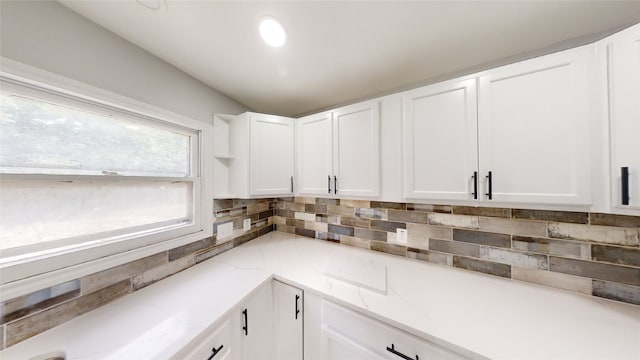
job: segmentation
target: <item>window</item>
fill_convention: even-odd
[[[0,86],[0,266],[3,270],[3,283],[171,239],[196,233],[202,238],[205,229],[202,202],[203,175],[202,166],[203,127],[169,118],[153,116],[90,98],[38,86],[3,77]],[[55,266],[21,266],[30,270],[7,274],[4,268],[24,264],[36,260]],[[65,261],[41,261],[62,255],[67,256]]]

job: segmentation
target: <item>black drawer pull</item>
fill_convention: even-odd
[[[472,178],[473,180],[473,189],[474,189],[472,194],[474,199],[478,199],[478,172],[474,170]]]
[[[300,296],[296,294],[295,297],[295,318],[297,321],[298,317],[299,312],[300,314],[299,306],[299,302]]]
[[[223,346],[224,345],[220,345],[220,347],[216,349],[215,347],[213,348],[212,349],[212,353],[207,359],[207,360],[211,360],[212,359],[222,350]]]
[[[488,192],[486,194],[489,200],[492,200],[492,173],[493,172],[489,171],[487,176],[486,176],[488,188]]]
[[[337,176],[334,176],[334,194],[337,194],[338,189],[337,184]]]
[[[419,356],[417,355],[416,354],[415,359],[408,356],[396,350],[395,349],[394,345],[392,342],[391,347],[386,346],[387,351],[388,351],[406,360],[419,360]]]
[[[332,176],[328,175],[328,193],[331,194],[331,177]]]
[[[292,175],[290,178],[291,193],[293,194],[294,192],[294,178]]]
[[[242,329],[245,333],[245,336],[248,336],[248,318],[247,309],[244,309],[242,312],[244,319],[244,325]]]
[[[630,198],[629,193],[629,168],[627,167],[621,167],[621,195],[622,205],[629,205]]]

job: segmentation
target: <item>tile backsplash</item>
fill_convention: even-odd
[[[276,215],[273,220],[277,230],[406,257],[562,289],[633,304],[640,306],[640,217],[592,213],[457,206],[301,197],[279,198],[276,204]],[[408,244],[396,244],[396,231],[399,227],[408,231]]]
[[[112,301],[149,285],[273,230],[272,223],[275,199],[258,199],[254,200],[236,199],[214,200],[214,236],[93,274],[79,278],[0,303],[0,349],[11,346]],[[217,238],[217,225],[233,222],[233,235],[222,240]],[[251,219],[251,230],[243,231],[244,219]]]

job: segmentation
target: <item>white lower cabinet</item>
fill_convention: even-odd
[[[212,330],[208,332],[210,334],[195,347],[196,348],[182,358],[192,360],[232,360],[239,359],[237,352],[238,348],[234,343],[234,336],[229,319],[224,319],[223,322]]]
[[[275,323],[274,335],[275,339],[275,355],[274,359],[292,360],[303,359],[303,292],[302,290],[275,280],[273,282],[273,303]]]
[[[241,305],[233,316],[238,326],[235,327],[237,332],[240,336],[240,355],[239,359],[274,359],[274,340],[273,336],[275,327],[272,294],[273,291],[270,283],[259,287],[252,295],[252,296]]]

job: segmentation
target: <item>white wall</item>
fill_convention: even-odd
[[[11,1],[1,0],[0,5],[0,55],[4,57],[79,81],[211,124],[212,113],[239,114],[248,108],[138,47],[53,1]]]

